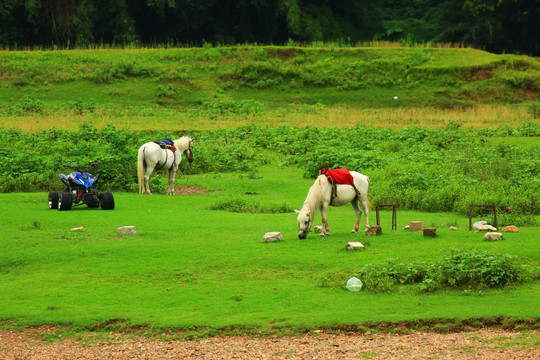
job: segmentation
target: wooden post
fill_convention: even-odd
[[[376,217],[377,225],[380,226],[380,219],[379,208],[382,207],[392,207],[392,230],[397,230],[397,205],[395,204],[377,204],[376,207]]]
[[[483,207],[492,208],[494,212],[494,227],[498,229],[497,206],[496,208],[496,205],[483,205],[471,204],[469,208],[469,231],[472,231],[472,208],[475,207]]]

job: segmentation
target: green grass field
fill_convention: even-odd
[[[502,242],[484,242],[482,233],[468,232],[468,219],[454,214],[398,211],[398,230],[391,231],[391,212],[381,211],[383,235],[375,237],[349,232],[354,222],[354,212],[350,206],[330,209],[329,218],[332,235],[323,239],[312,233],[304,240],[298,240],[295,213],[271,214],[254,214],[209,210],[210,206],[224,198],[239,198],[300,208],[313,180],[304,179],[297,169],[269,166],[261,169],[256,179],[227,174],[190,176],[178,179],[178,185],[200,185],[208,192],[187,196],[143,195],[123,193],[115,194],[117,208],[111,212],[80,207],[66,213],[47,209],[46,193],[1,194],[0,252],[0,318],[19,324],[67,324],[79,329],[98,328],[114,319],[129,325],[142,325],[159,328],[195,329],[250,328],[258,332],[272,332],[275,328],[292,329],[387,321],[393,322],[432,319],[471,319],[495,317],[536,318],[540,316],[537,304],[540,293],[537,281],[527,281],[521,285],[484,291],[444,290],[424,294],[411,286],[402,286],[389,293],[349,292],[342,287],[365,264],[377,264],[393,258],[406,262],[432,261],[448,249],[473,249],[517,256],[520,262],[534,268],[539,263],[540,245],[537,229],[524,227],[517,233],[508,233]],[[438,238],[425,238],[422,234],[401,230],[413,219],[438,227]],[[261,243],[263,234],[269,231],[282,231],[285,241],[277,243]],[[369,244],[364,251],[345,251],[348,241],[359,241]],[[135,224],[137,235],[118,235],[116,227]],[[450,224],[458,225],[459,231],[447,230]],[[84,231],[69,231],[83,225]],[[371,223],[375,224],[375,211],[371,215]]]
[[[292,332],[318,328],[337,330],[342,326],[423,321],[444,331],[454,321],[477,327],[491,324],[537,328],[540,315],[539,292],[540,237],[537,226],[519,226],[519,233],[505,233],[503,242],[485,242],[482,233],[469,232],[463,205],[480,199],[510,203],[516,211],[506,219],[538,224],[537,171],[540,65],[536,57],[496,55],[472,49],[385,46],[362,48],[245,46],[190,49],[151,49],[47,51],[0,51],[0,155],[10,160],[0,164],[0,189],[39,189],[34,193],[0,193],[0,326],[18,329],[25,325],[66,324],[67,332],[104,331],[137,331],[141,326],[155,336],[165,329],[203,336],[220,334]],[[116,209],[112,211],[79,208],[64,213],[47,209],[47,184],[60,185],[56,175],[64,161],[103,161],[103,192],[108,178],[127,192],[134,189],[134,163],[127,161],[141,144],[125,147],[140,139],[197,133],[193,175],[181,175],[176,186],[192,186],[204,192],[171,196],[115,192]],[[371,188],[377,198],[437,210],[441,197],[452,206],[460,197],[459,213],[426,212],[397,209],[398,230],[391,231],[391,212],[382,211],[382,236],[351,234],[355,214],[350,206],[330,209],[328,220],[333,234],[323,239],[313,233],[299,241],[295,210],[301,207],[313,179],[304,178],[324,161],[359,163],[374,182]],[[431,264],[458,248],[510,256],[527,269],[520,284],[493,288],[446,287],[423,293],[420,284],[397,285],[384,292],[349,292],[343,285],[366,264],[381,265],[394,258],[405,264]],[[413,219],[438,228],[436,239],[402,230]],[[282,231],[284,242],[261,243],[264,232]],[[137,235],[118,235],[117,226],[136,225]],[[244,206],[243,212],[210,209],[236,202]],[[361,241],[367,246],[363,251],[346,251],[349,241]],[[440,165],[455,169],[455,174],[437,178]],[[323,136],[330,149],[319,148],[316,137]],[[412,183],[415,203],[404,199]],[[261,208],[291,211],[261,214]],[[375,225],[375,210],[371,211],[370,224]],[[492,220],[490,214],[473,220]],[[114,165],[121,162],[122,166],[115,174]]]

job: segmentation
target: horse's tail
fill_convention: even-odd
[[[141,146],[138,152],[138,164],[137,168],[139,189],[139,193],[143,193],[143,182],[144,168],[145,146],[143,146],[145,145]]]
[[[373,210],[373,206],[372,205],[369,201],[369,199],[366,193],[366,202],[369,210]],[[370,180],[368,176],[365,176],[367,181],[368,187],[368,191],[369,193]]]
[[[367,206],[370,211],[373,210],[373,207],[368,198],[366,196],[366,202]]]

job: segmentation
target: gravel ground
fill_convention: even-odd
[[[60,359],[83,359],[87,360],[102,359],[227,359],[401,359],[531,359],[540,360],[540,331],[511,332],[498,329],[484,329],[475,331],[444,334],[421,332],[405,335],[376,334],[362,335],[329,334],[320,332],[297,337],[256,338],[241,336],[212,338],[189,341],[161,341],[145,339],[127,339],[121,334],[111,334],[106,341],[94,342],[82,342],[69,339],[51,343],[40,340],[44,333],[54,331],[54,329],[38,328],[20,332],[0,330],[0,359],[5,360]]]

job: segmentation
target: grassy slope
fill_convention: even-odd
[[[275,178],[276,167],[265,167],[259,179],[239,178],[233,175],[202,175],[178,180],[203,185],[213,191],[202,195],[169,197],[156,195],[115,194],[118,208],[108,212],[83,208],[61,213],[46,209],[46,194],[1,194],[1,224],[0,319],[16,319],[20,324],[65,323],[86,326],[112,319],[126,319],[128,323],[173,327],[209,326],[217,328],[231,325],[267,328],[274,326],[306,327],[370,321],[394,321],[437,318],[474,318],[495,316],[540,317],[536,301],[540,293],[537,285],[532,283],[504,290],[467,293],[450,291],[422,295],[408,288],[389,294],[352,293],[337,287],[320,287],[326,281],[343,283],[363,265],[398,258],[404,261],[428,261],[437,258],[443,250],[455,248],[486,250],[517,255],[521,262],[534,266],[538,263],[539,239],[534,228],[521,228],[518,234],[506,234],[503,242],[483,242],[481,234],[467,232],[467,218],[451,214],[434,214],[398,211],[398,229],[414,219],[439,227],[437,239],[425,238],[419,233],[390,230],[390,212],[382,212],[383,236],[367,238],[364,234],[349,234],[355,218],[350,206],[330,209],[329,219],[333,234],[323,240],[311,233],[305,241],[298,240],[295,214],[241,214],[208,210],[210,205],[226,197],[245,197],[263,202],[286,203],[291,206],[301,206],[311,181],[303,179],[298,170],[280,168],[281,178]],[[261,244],[262,235],[268,231],[283,231],[284,243]],[[372,244],[363,252],[347,252],[344,248],[348,241],[368,241]],[[118,236],[116,226],[137,225],[138,234],[134,236]],[[459,232],[450,232],[447,228],[449,223],[458,223]],[[69,228],[85,226],[85,232],[70,232]],[[30,214],[15,218],[14,213]],[[260,195],[243,195],[247,191]]]
[[[208,206],[225,197],[242,197],[246,191],[257,192],[262,202],[285,202],[300,208],[310,183],[296,170],[285,170],[292,176],[285,179],[270,176],[284,169],[264,169],[261,179],[238,179],[231,175],[190,176],[189,183],[222,190],[189,197],[141,196],[132,194],[116,194],[118,208],[112,212],[78,209],[65,214],[45,209],[46,194],[0,194],[0,319],[15,319],[22,324],[71,323],[82,325],[123,317],[133,324],[151,324],[160,326],[225,325],[295,326],[427,318],[455,318],[493,316],[537,317],[538,284],[528,284],[512,289],[478,293],[448,292],[420,295],[408,289],[392,294],[351,293],[335,287],[320,287],[327,278],[347,279],[363,264],[379,262],[393,257],[413,261],[436,258],[442,250],[455,247],[481,249],[517,255],[522,262],[536,267],[540,248],[535,228],[522,228],[519,234],[508,234],[504,242],[484,243],[479,235],[466,232],[467,220],[454,214],[430,214],[398,211],[398,227],[417,219],[440,227],[438,240],[427,239],[415,233],[385,231],[384,236],[370,239],[372,245],[364,252],[345,252],[345,242],[366,238],[348,233],[354,221],[351,208],[331,209],[329,221],[334,233],[324,241],[310,234],[308,241],[297,240],[295,215],[234,214],[207,210]],[[471,49],[366,49],[260,48],[243,47],[208,49],[75,51],[63,52],[0,52],[0,126],[28,129],[73,128],[86,121],[135,129],[201,129],[239,125],[244,123],[349,126],[358,122],[388,126],[440,126],[450,121],[464,121],[467,125],[484,127],[535,121],[530,112],[513,106],[539,101],[538,92],[527,81],[538,84],[538,60],[525,57],[499,56]],[[260,244],[263,232],[282,231],[286,241],[278,244]],[[136,225],[140,233],[133,237],[119,237],[114,230],[120,225]],[[214,104],[230,104],[232,110],[212,111]],[[454,234],[445,229],[455,221],[462,230]],[[389,216],[383,213],[383,229],[390,229]],[[83,233],[69,232],[69,228],[86,226]],[[13,108],[22,109],[22,114],[13,114]],[[464,105],[464,110],[450,108]]]
[[[141,129],[150,117],[159,126],[171,128],[205,128],[249,122],[268,124],[290,123],[346,126],[365,121],[390,125],[387,109],[410,109],[400,116],[399,126],[405,121],[436,119],[438,123],[453,120],[475,122],[467,118],[483,116],[489,125],[528,121],[533,119],[524,107],[510,112],[507,106],[536,103],[540,100],[538,89],[540,64],[537,59],[522,56],[496,55],[472,49],[380,48],[298,48],[276,47],[220,47],[203,49],[131,50],[81,50],[50,52],[0,52],[0,89],[0,110],[4,107],[5,118],[0,125],[26,127],[25,123],[45,121],[56,127],[66,127],[86,121],[93,121],[99,124],[119,122],[123,126]],[[25,97],[39,104],[40,114],[25,111],[30,118],[20,118],[8,110],[15,105],[30,107]],[[449,117],[440,118],[436,111],[424,109],[447,109],[457,107],[461,109]],[[462,112],[472,106],[480,106],[487,114]]]

